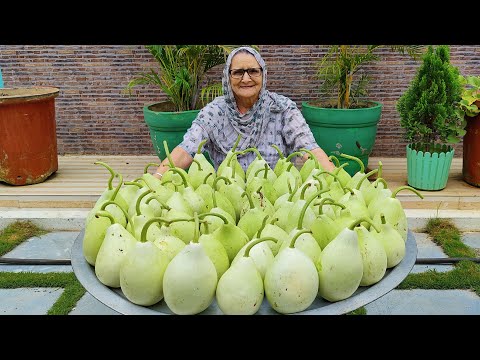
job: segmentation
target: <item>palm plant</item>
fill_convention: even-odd
[[[335,94],[336,100],[330,107],[346,109],[357,107],[365,107],[360,103],[360,99],[367,97],[367,86],[369,79],[368,75],[364,73],[359,73],[363,65],[369,62],[379,60],[379,56],[374,51],[388,45],[331,45],[328,51],[317,64],[318,68],[317,77],[322,82],[320,90],[331,94]],[[415,59],[422,53],[423,46],[419,45],[402,46],[398,45],[389,45],[391,50],[403,53],[407,53]]]
[[[221,95],[222,89],[220,82],[210,83],[206,75],[208,71],[218,65],[225,64],[228,54],[237,46],[227,45],[146,45],[147,49],[157,61],[159,67],[158,71],[154,69],[140,74],[129,82],[125,89],[129,94],[136,85],[154,85],[159,87],[168,97],[174,107],[174,111],[198,110],[216,96]]]

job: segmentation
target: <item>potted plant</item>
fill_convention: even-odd
[[[161,91],[166,94],[169,100],[145,105],[143,109],[144,118],[150,132],[152,142],[157,155],[162,161],[165,157],[163,142],[165,139],[171,150],[183,140],[183,136],[202,107],[216,96],[220,95],[222,91],[220,79],[216,82],[210,82],[207,76],[208,71],[217,66],[225,63],[228,55],[236,46],[223,45],[147,45],[146,48],[158,63],[158,69],[152,69],[137,76],[127,84],[125,91],[130,94],[133,88],[139,85],[151,85],[158,86]]]
[[[460,80],[462,87],[462,91],[460,105],[460,116],[464,117],[466,121],[466,132],[463,138],[463,160],[462,175],[464,180],[468,183],[475,186],[480,187],[480,99],[480,76],[467,76],[466,78],[460,75]]]
[[[458,68],[450,64],[450,48],[447,44],[434,47],[430,45],[422,58],[422,62],[408,88],[398,100],[396,107],[401,119],[400,124],[406,131],[405,136],[410,142],[407,146],[407,166],[408,184],[415,188],[423,190],[441,190],[446,186],[454,151],[451,145],[460,142],[461,138],[465,133],[465,119],[459,114],[459,104],[462,90]]]
[[[337,155],[344,153],[360,158],[366,168],[368,165],[368,158],[373,148],[377,130],[377,125],[381,116],[382,104],[375,101],[368,100],[367,86],[369,82],[369,76],[363,70],[364,66],[380,59],[375,50],[387,45],[331,45],[327,53],[317,64],[317,77],[321,82],[320,90],[328,95],[325,99],[317,99],[302,102],[302,112],[316,140],[328,155]],[[415,58],[421,53],[423,47],[418,45],[408,46],[392,45],[389,49],[406,53]],[[345,169],[351,176],[360,169],[359,165],[354,161],[344,158],[340,161],[350,163]]]

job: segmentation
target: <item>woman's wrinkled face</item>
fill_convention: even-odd
[[[230,81],[232,90],[236,97],[241,99],[257,101],[263,82],[263,72],[254,56],[250,54],[242,53],[237,53],[232,59],[230,70]],[[249,71],[242,71],[247,69]]]

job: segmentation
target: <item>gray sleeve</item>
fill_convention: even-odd
[[[308,151],[319,147],[309,127],[299,109],[295,106],[291,106],[286,110],[284,119],[283,134],[287,149],[287,153],[291,153],[297,151],[301,148],[306,148]]]
[[[194,157],[198,149],[200,142],[206,139],[209,139],[208,133],[203,126],[198,120],[194,120],[191,126],[184,135],[183,140],[178,146],[186,151],[193,157]]]

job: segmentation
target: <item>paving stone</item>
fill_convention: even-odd
[[[46,315],[48,311],[62,294],[64,288],[20,288],[16,289],[0,289],[0,314],[5,315]]]
[[[4,258],[49,259],[70,259],[70,250],[79,232],[73,231],[62,231],[60,232],[52,232],[41,236],[28,239],[3,256]],[[26,265],[4,264],[0,264],[0,271],[9,272],[36,272],[40,273],[53,272],[73,272],[71,265]]]
[[[480,232],[464,232],[461,239],[464,244],[471,247],[471,248],[478,249],[480,250]]]
[[[99,301],[87,292],[86,292],[84,296],[78,301],[76,307],[67,315],[120,315],[119,313],[108,307]]]
[[[393,290],[382,297],[365,306],[368,315],[480,315],[480,298],[474,292],[466,290],[430,290],[417,289],[413,290]]]
[[[427,233],[414,233],[415,238],[417,246],[417,258],[447,258],[448,256],[444,253],[442,248],[433,242],[430,237]],[[453,265],[434,264],[436,265],[415,265],[410,273],[417,273],[424,272],[430,270],[435,270],[438,272],[444,272],[449,271],[454,269]]]

